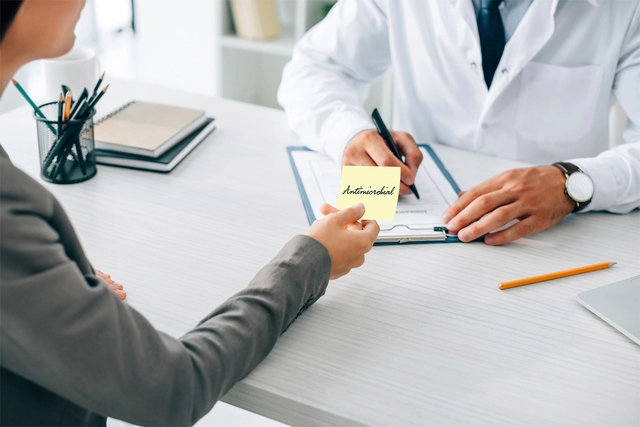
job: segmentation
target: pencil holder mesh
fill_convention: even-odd
[[[43,119],[34,113],[37,129],[40,164],[40,176],[46,181],[58,184],[69,184],[81,182],[89,179],[95,175],[97,171],[96,164],[93,119],[96,110],[92,110],[90,116],[84,120],[70,120],[60,123],[55,120]],[[58,117],[58,102],[50,102],[39,107],[46,117]]]

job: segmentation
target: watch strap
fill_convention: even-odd
[[[553,164],[553,165],[557,167],[567,175],[570,175],[575,172],[579,172],[584,173],[579,167],[571,163],[567,162],[557,162]]]

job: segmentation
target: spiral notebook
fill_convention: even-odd
[[[137,101],[131,101],[95,123],[94,128],[95,147],[102,150],[106,150],[147,157],[157,158],[204,124],[208,120],[203,111],[161,104]]]

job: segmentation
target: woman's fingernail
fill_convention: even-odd
[[[458,234],[460,240],[465,241],[465,242],[469,240],[469,235],[468,231],[464,230],[459,233]]]
[[[365,209],[365,207],[363,203],[361,202],[357,204],[352,207],[358,211],[364,211]]]
[[[456,233],[457,231],[455,227],[452,223],[448,223],[447,226],[446,226],[449,233]]]
[[[445,213],[442,218],[444,223],[448,223],[452,218],[452,217],[449,213]]]
[[[484,238],[484,242],[487,244],[492,245],[494,242],[494,238],[491,236],[487,236]]]

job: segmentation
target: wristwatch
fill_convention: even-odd
[[[552,164],[563,172],[566,178],[565,185],[565,193],[577,204],[571,213],[577,212],[583,209],[591,202],[594,192],[594,184],[590,177],[574,164],[566,162],[559,162]]]

